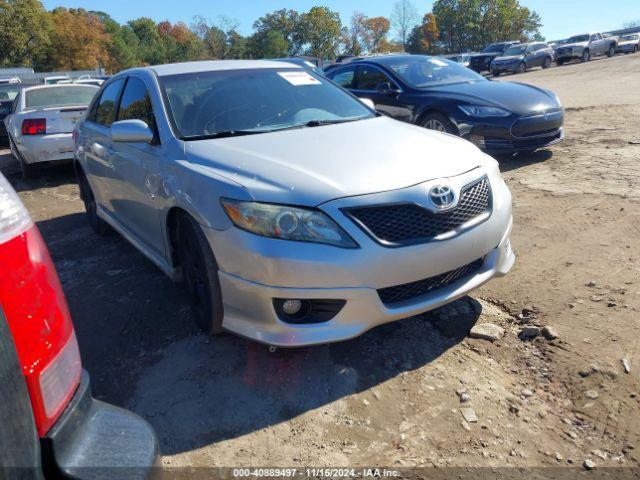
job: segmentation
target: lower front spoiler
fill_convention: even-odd
[[[460,280],[447,286],[415,298],[394,304],[383,304],[375,288],[293,288],[269,286],[256,283],[219,271],[224,306],[224,328],[237,334],[265,344],[280,347],[298,347],[342,341],[356,337],[381,324],[417,315],[449,303],[467,294],[496,276],[506,275],[516,260],[510,245],[509,236],[511,229],[510,224],[500,244],[485,255],[483,265],[475,275]],[[330,299],[345,300],[346,304],[334,318],[326,322],[314,324],[292,324],[281,321],[274,310],[273,298],[314,299]]]
[[[560,131],[553,135],[547,136],[525,138],[521,138],[510,140],[495,138],[485,138],[485,145],[480,147],[485,152],[491,155],[496,155],[503,154],[507,155],[522,152],[529,152],[549,147],[561,143],[564,139],[564,129],[560,129]]]
[[[88,374],[83,370],[81,382],[72,400],[61,417],[45,437],[41,439],[42,445],[43,467],[47,478],[94,479],[104,479],[115,478],[129,480],[138,480],[150,478],[159,463],[159,450],[155,434],[151,426],[136,414],[92,398]]]

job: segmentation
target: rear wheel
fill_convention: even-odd
[[[21,170],[22,177],[25,179],[32,179],[37,178],[40,174],[40,166],[37,164],[30,164],[26,163],[17,148],[10,136],[9,139],[9,144],[11,152],[14,157],[18,162]]]
[[[189,297],[190,303],[196,322],[201,329],[210,334],[218,334],[222,332],[223,309],[221,289],[218,274],[218,266],[212,251],[200,225],[189,216],[185,214],[178,219],[177,252],[177,258]]]
[[[582,54],[581,59],[582,62],[586,62],[590,61],[591,56],[590,55],[590,51],[585,49]]]
[[[613,57],[615,54],[615,47],[614,45],[610,45],[609,49],[607,53],[608,58],[609,57]]]
[[[562,66],[564,64],[565,60],[563,59],[558,59],[557,58],[556,63],[558,66]]]
[[[456,128],[450,120],[440,113],[435,112],[426,115],[421,122],[421,126],[428,129],[444,132],[456,135],[457,133]]]
[[[97,215],[97,204],[95,198],[88,181],[81,167],[77,166],[77,172],[78,182],[80,190],[80,195],[85,206],[86,216],[91,228],[100,236],[104,236],[111,232],[110,226],[101,218]]]
[[[544,60],[542,67],[543,69],[547,69],[550,68],[551,64],[551,59],[550,57],[546,57]]]

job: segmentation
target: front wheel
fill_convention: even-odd
[[[550,57],[546,57],[541,68],[546,69],[550,68],[551,64],[551,59]]]
[[[563,59],[558,59],[557,58],[556,63],[558,66],[562,66],[564,64],[565,60]]]
[[[590,51],[588,50],[584,50],[582,56],[581,55],[581,60],[582,62],[586,62],[590,61],[591,56],[590,55]]]
[[[177,256],[183,279],[186,285],[190,303],[197,325],[206,332],[212,334],[218,334],[222,332],[223,309],[221,289],[218,274],[218,266],[210,246],[199,224],[188,215],[181,215],[178,224],[178,233]]]
[[[443,115],[439,113],[434,112],[427,115],[423,118],[420,124],[425,128],[441,132],[444,132],[452,134],[457,135],[457,131],[455,127],[451,121]]]
[[[615,47],[612,45],[611,45],[607,53],[608,58],[609,57],[613,57],[615,54]]]
[[[638,46],[636,46],[633,48],[633,52],[631,53],[635,53],[634,54],[638,52]]]
[[[500,72],[495,70],[493,70],[492,69],[491,74],[493,77],[497,77],[500,76]]]
[[[516,73],[525,73],[526,71],[526,66],[525,62],[522,62],[518,65]]]

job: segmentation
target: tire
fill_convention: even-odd
[[[218,273],[218,266],[212,251],[200,225],[188,215],[184,214],[178,220],[177,251],[177,259],[184,282],[186,286],[192,311],[198,326],[204,331],[211,334],[222,334],[223,307],[221,290]]]
[[[542,65],[543,70],[544,69],[546,69],[550,68],[552,61],[550,57],[546,57]]]
[[[515,73],[520,73],[518,74],[525,73],[527,69],[526,64],[525,62],[522,62],[518,65],[517,70]]]
[[[590,52],[588,49],[585,49],[582,54],[581,58],[581,62],[586,62],[590,61],[591,57]]]
[[[420,120],[420,125],[425,128],[437,131],[444,132],[456,135],[458,134],[457,129],[454,125],[448,118],[441,114],[436,112],[428,114]]]
[[[22,176],[24,180],[32,179],[36,178],[40,176],[40,166],[37,164],[30,164],[26,163],[17,148],[11,137],[8,137],[9,144],[11,152],[13,156],[19,164]]]
[[[562,66],[565,62],[565,60],[563,59],[558,59],[557,58],[556,63],[558,66]]]
[[[634,54],[638,52],[638,46],[634,46],[632,54],[633,52]]]
[[[493,70],[492,69],[491,74],[493,77],[497,77],[500,76],[500,72],[495,70]]]
[[[607,57],[611,58],[612,57],[615,55],[615,47],[614,45],[610,45],[609,49],[607,53]]]
[[[94,195],[87,179],[81,167],[76,166],[77,178],[80,190],[80,195],[85,207],[86,217],[91,227],[98,236],[105,236],[111,232],[111,228],[97,213],[97,206]]]

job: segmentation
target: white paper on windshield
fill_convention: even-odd
[[[432,64],[434,64],[438,66],[445,67],[447,66],[447,63],[439,59],[434,58],[429,60]]]
[[[306,72],[302,71],[298,72],[292,72],[277,72],[280,76],[291,84],[295,86],[312,85],[320,85],[321,82]]]

